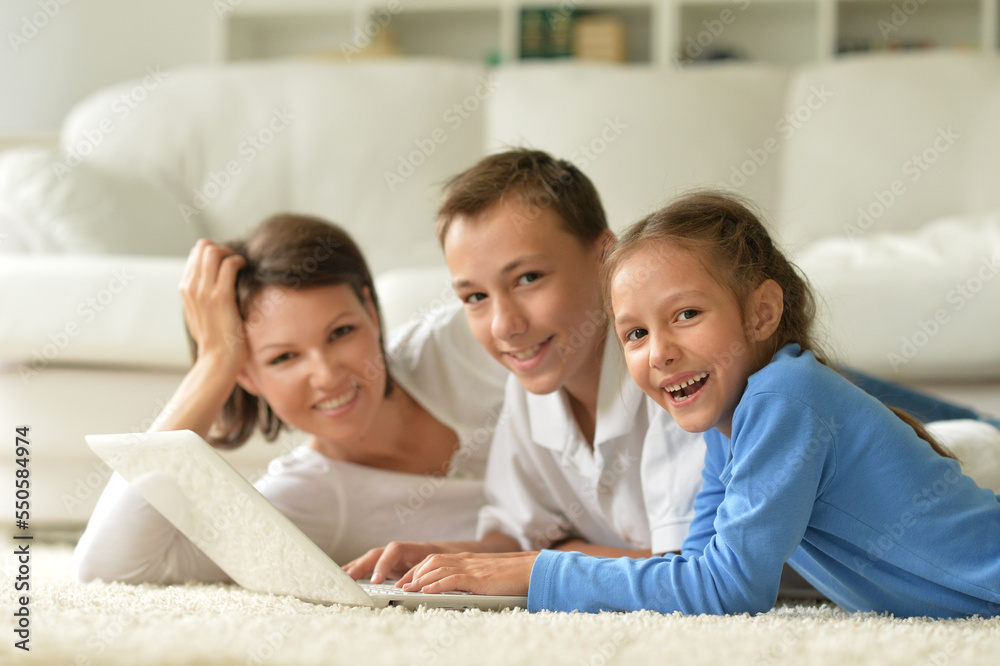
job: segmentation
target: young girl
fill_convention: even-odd
[[[904,419],[827,366],[810,337],[815,305],[806,283],[776,248],[757,218],[740,202],[721,194],[703,193],[685,197],[630,228],[607,259],[605,284],[615,331],[634,381],[688,432],[706,432],[704,485],[695,502],[696,514],[681,554],[642,560],[593,558],[565,552],[526,553],[502,563],[502,574],[489,574],[490,561],[468,557],[452,563],[445,555],[424,562],[413,574],[413,588],[517,592],[530,566],[529,609],[601,611],[647,609],[715,614],[767,611],[776,599],[781,568],[786,561],[822,592],[845,609],[943,617],[1000,615],[1000,502],[993,491],[981,488],[911,419]]]
[[[181,285],[187,324],[196,347],[196,361],[153,429],[191,429],[221,446],[238,447],[258,429],[271,441],[286,427],[300,430],[306,443],[273,462],[255,486],[332,558],[343,563],[390,539],[457,539],[473,537],[478,509],[483,503],[482,476],[503,393],[506,372],[478,347],[459,306],[442,308],[391,332],[385,345],[372,276],[357,246],[341,228],[318,219],[299,215],[277,215],[263,222],[246,239],[224,247],[202,240],[192,249]],[[113,475],[75,552],[74,564],[78,578],[167,583],[191,580],[224,580],[226,575],[119,476]]]

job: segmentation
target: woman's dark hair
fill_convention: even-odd
[[[236,284],[237,307],[245,324],[253,326],[251,308],[258,297],[267,287],[283,287],[295,290],[305,290],[332,285],[348,285],[362,304],[372,304],[381,323],[382,317],[371,273],[361,252],[349,235],[339,226],[315,217],[295,214],[278,214],[265,219],[243,239],[227,243],[228,247],[245,258],[247,264],[237,273]],[[267,441],[274,441],[286,425],[265,401],[237,385],[213,425],[209,440],[215,446],[222,448],[236,448],[243,444],[259,426]],[[379,345],[381,352],[380,367],[365,369],[375,375],[385,367],[385,396],[391,393],[393,384],[385,363],[384,337],[380,328]],[[189,335],[193,358],[198,358],[196,345]]]
[[[696,253],[702,263],[718,283],[730,291],[743,309],[743,322],[749,321],[746,309],[752,301],[751,295],[765,280],[773,280],[780,286],[783,296],[783,310],[779,326],[761,351],[764,359],[769,359],[786,344],[797,343],[805,351],[811,351],[820,362],[833,367],[814,339],[813,328],[816,312],[816,300],[806,279],[775,245],[751,203],[735,195],[703,189],[685,195],[626,229],[608,256],[603,268],[603,285],[605,302],[610,310],[610,285],[621,264],[639,249],[661,240]],[[919,421],[906,412],[890,406],[891,410],[910,426],[940,454],[947,457],[954,457],[930,435]]]

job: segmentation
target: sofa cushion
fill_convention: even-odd
[[[142,255],[177,255],[186,253],[203,232],[197,219],[187,224],[177,209],[177,200],[158,185],[87,162],[65,165],[51,151],[39,149],[19,149],[0,154],[0,248],[0,252],[65,252],[79,254],[112,253]]]
[[[872,233],[860,238],[835,237],[814,242],[803,250],[797,262],[813,284],[819,296],[822,322],[820,337],[836,356],[863,370],[899,380],[1000,380],[1000,346],[995,341],[1000,321],[1000,208],[996,212],[943,218],[910,233]]]
[[[0,364],[11,364],[26,385],[53,367],[88,365],[109,368],[157,368],[183,371],[190,367],[191,360],[184,328],[183,308],[178,288],[185,259],[123,256],[8,255],[0,265],[0,311],[12,314],[0,320]],[[376,277],[375,282],[387,330],[432,308],[455,300],[446,267],[398,269]]]
[[[919,54],[870,55],[844,59],[799,68],[789,86],[786,105],[790,108],[811,90],[822,90],[824,95],[790,138],[781,168],[781,194],[777,215],[782,234],[793,251],[818,238],[913,230],[941,216],[975,212],[1000,207],[997,119],[1000,115],[1000,58],[972,53],[936,51]]]
[[[129,256],[45,255],[5,255],[0,267],[0,311],[17,314],[0,318],[0,363],[14,363],[24,382],[29,382],[50,367],[83,364],[111,367],[186,368],[190,363],[184,334],[183,313],[178,287],[185,259]]]
[[[62,142],[65,153],[87,149],[90,161],[147,179],[176,194],[186,218],[202,220],[211,238],[225,241],[241,235],[251,226],[271,213],[292,211],[319,215],[343,224],[356,238],[376,272],[395,267],[439,264],[441,260],[433,229],[437,190],[445,179],[475,162],[482,153],[482,110],[491,89],[490,75],[480,66],[439,61],[408,61],[343,63],[295,62],[236,64],[159,73],[142,84],[133,81],[98,93],[76,107],[63,126]],[[147,83],[149,88],[130,107],[120,100]]]
[[[488,149],[495,151],[511,145],[539,148],[576,163],[595,183],[613,228],[619,229],[660,206],[681,189],[697,186],[724,186],[740,190],[767,210],[775,204],[777,164],[782,152],[784,88],[788,79],[786,69],[745,63],[679,70],[639,66],[631,67],[557,63],[502,67],[497,73],[498,89],[490,103],[487,130]]]

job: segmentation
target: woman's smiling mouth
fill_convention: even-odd
[[[314,409],[322,411],[332,411],[344,406],[351,402],[359,394],[360,387],[353,384],[349,390],[340,395],[314,405]]]

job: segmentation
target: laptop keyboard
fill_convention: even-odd
[[[376,594],[383,595],[389,594],[402,595],[423,595],[424,593],[417,591],[412,592],[403,590],[390,583],[377,584],[369,583],[359,583],[361,588],[370,595]],[[472,593],[458,591],[440,593],[443,594],[467,595]]]

